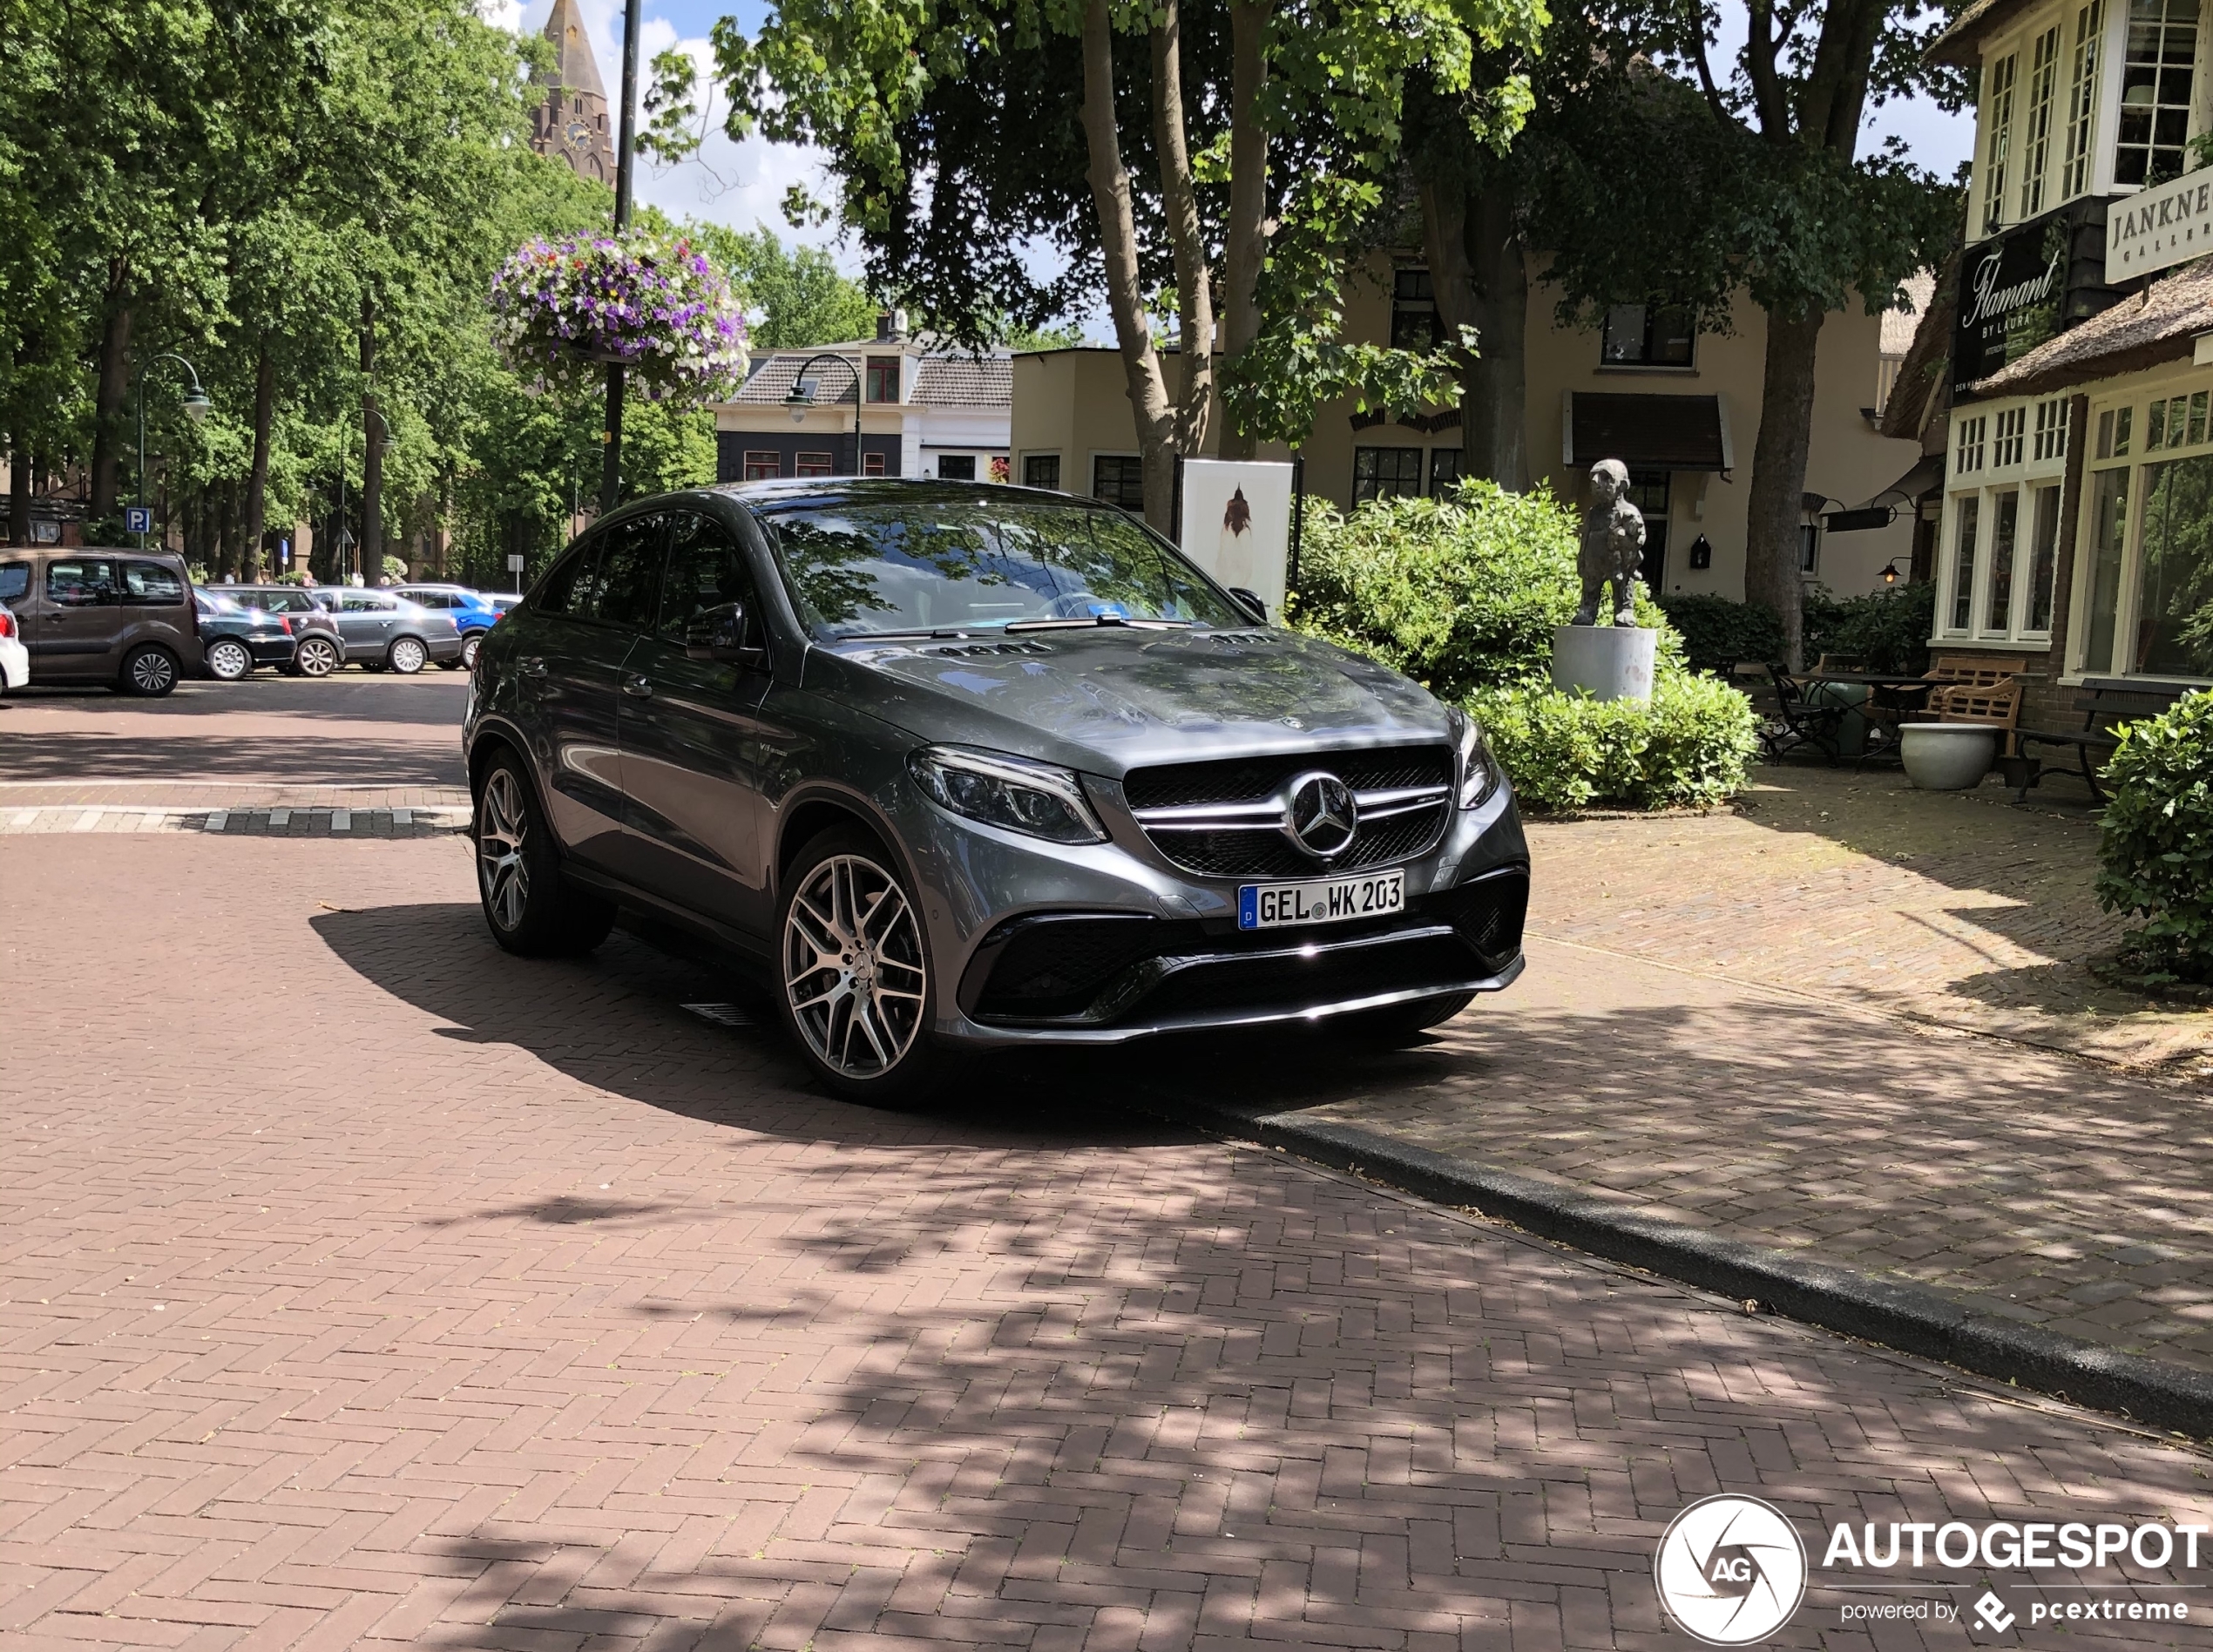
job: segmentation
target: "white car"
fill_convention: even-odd
[[[21,634],[21,626],[11,610],[3,604],[0,604],[0,693],[11,692],[25,687],[30,681],[30,657]]]

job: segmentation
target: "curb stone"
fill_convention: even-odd
[[[1155,1090],[1140,1105],[1176,1122],[1272,1147],[1441,1204],[1470,1208],[1546,1238],[1824,1328],[2198,1439],[2213,1437],[2213,1374],[2024,1324],[1919,1286],[1893,1282],[1629,1210],[1615,1201],[1392,1140],[1360,1127],[1174,1097]]]

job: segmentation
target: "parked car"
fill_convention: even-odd
[[[451,614],[432,612],[382,590],[348,586],[315,587],[312,596],[335,620],[347,663],[357,663],[374,670],[388,669],[412,675],[429,663],[458,661],[464,649],[459,630]]]
[[[0,598],[12,607],[32,669],[41,682],[100,682],[128,694],[158,697],[171,693],[182,675],[200,669],[203,653],[183,559],[159,551],[35,546],[0,548],[0,592],[16,592]]]
[[[343,647],[335,620],[302,587],[284,586],[225,586],[217,593],[222,599],[277,619],[289,640],[289,657],[277,663],[288,674],[321,679],[343,662]]]
[[[1191,1030],[1307,1023],[1365,1038],[1411,1037],[1519,973],[1529,856],[1512,794],[1476,726],[1407,679],[1343,649],[1262,624],[1256,598],[1221,589],[1134,517],[1064,494],[926,481],[838,478],[741,484],[642,500],[609,515],[569,548],[483,646],[464,720],[480,893],[493,938],[522,954],[588,951],[624,903],[723,942],[765,973],[786,1026],[824,1087],[850,1098],[907,1105],[948,1082],[971,1052],[1019,1045],[1101,1046]]]
[[[473,668],[480,642],[499,619],[501,612],[486,595],[458,584],[432,583],[395,586],[391,593],[434,613],[443,612],[453,617],[464,644],[459,660],[443,662],[450,668]]]
[[[30,680],[29,653],[22,640],[20,626],[11,609],[3,602],[0,602],[0,694],[26,687]]]

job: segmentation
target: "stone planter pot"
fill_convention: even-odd
[[[1993,765],[2000,731],[1991,725],[1965,724],[1907,723],[1901,729],[1901,758],[1906,775],[1916,788],[1935,790],[1966,789],[1980,784]]]

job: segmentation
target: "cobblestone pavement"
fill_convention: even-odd
[[[1965,795],[1917,792],[1897,774],[1790,766],[1767,768],[1736,809],[1708,815],[1533,823],[1530,835],[1539,866],[1531,923],[1537,934],[1711,976],[1754,982],[2097,1056],[2132,1066],[2213,1078],[2213,1010],[2171,1007],[2096,982],[2084,961],[2117,944],[2125,924],[2098,910],[2094,896],[2098,826],[2088,810],[2035,802],[2018,809],[1995,783]]]
[[[0,809],[0,836],[54,833],[191,831],[242,836],[393,837],[465,830],[471,816],[467,807],[371,809],[362,807],[310,808],[307,807],[240,808],[147,807],[142,804],[68,804]]]
[[[619,937],[590,962],[522,964],[484,938],[458,843],[27,836],[0,852],[6,1091],[0,1114],[0,1652],[44,1647],[1021,1648],[1668,1648],[1648,1569],[1657,1532],[1691,1498],[1727,1488],[1772,1499],[1817,1542],[1831,1520],[2064,1520],[2213,1523],[2213,1463],[2122,1429],[1561,1252],[1269,1154],[1184,1137],[1073,1097],[1075,1073],[1051,1063],[1007,1069],[970,1113],[907,1119],[838,1106],[799,1089],[777,1037],[684,1011],[734,999],[732,984]],[[1962,1642],[1943,1624],[1844,1625],[1846,1605],[1928,1596],[1965,1608],[1986,1580],[1955,1572],[1891,1596],[1817,1585],[1779,1643],[1864,1652]],[[2119,1574],[1987,1579],[2016,1611]],[[1082,1064],[1111,1098],[1162,1070],[1159,1052]],[[2079,1627],[2113,1646],[2200,1643],[2202,1628]],[[1683,1025],[1667,1005],[1588,1017],[1590,1060],[1611,1027]],[[251,881],[254,944],[212,948]]]

